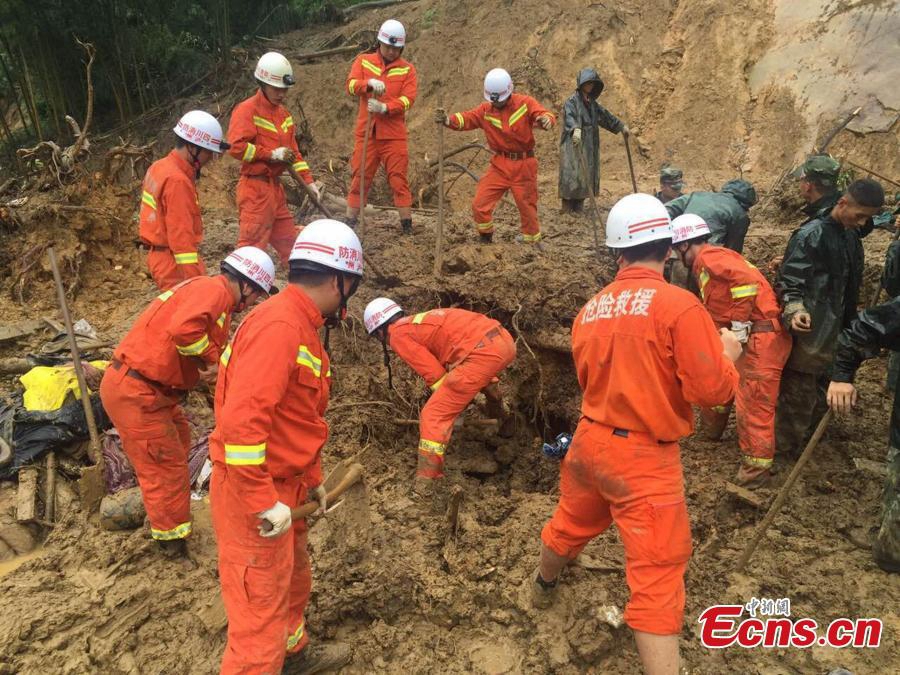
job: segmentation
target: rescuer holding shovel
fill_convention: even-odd
[[[237,205],[239,213],[239,246],[254,246],[264,251],[271,243],[283,265],[287,265],[289,255],[297,233],[294,217],[287,206],[285,193],[279,177],[289,167],[308,185],[317,199],[320,195],[319,187],[314,183],[308,164],[301,155],[297,144],[293,117],[283,105],[289,87],[295,83],[291,65],[281,53],[267,52],[259,60],[253,74],[260,88],[255,94],[237,105],[232,112],[228,132],[231,147],[228,154],[241,162],[240,177],[237,188]]]
[[[405,27],[398,21],[391,19],[384,22],[378,31],[377,44],[371,51],[358,55],[354,61],[347,79],[347,91],[359,99],[353,156],[351,160],[352,178],[347,203],[348,224],[355,228],[361,201],[365,203],[378,167],[383,165],[399,214],[402,233],[412,233],[412,198],[407,177],[409,161],[407,139],[406,115],[414,103],[417,95],[417,75],[414,65],[401,58],[407,41]],[[365,157],[365,168],[361,166],[363,159],[363,146],[366,141],[367,123],[369,136]],[[366,194],[360,199],[360,175],[362,171]]]
[[[311,569],[307,549],[306,521],[292,522],[291,509],[307,501],[309,493],[319,505],[318,515],[326,510],[326,492],[322,484],[321,453],[329,431],[324,416],[329,397],[331,373],[328,355],[317,334],[322,325],[335,327],[346,313],[346,304],[363,278],[363,252],[358,238],[346,224],[324,219],[309,223],[297,238],[290,255],[288,286],[249,314],[222,355],[216,394],[216,427],[210,438],[210,457],[213,463],[210,494],[217,543],[221,589],[228,619],[228,638],[221,666],[222,673],[280,673],[284,663],[286,672],[308,672],[340,667],[350,659],[349,649],[341,645],[324,645],[309,649],[304,617],[311,587]]]
[[[434,481],[444,478],[444,455],[452,433],[454,422],[479,392],[483,392],[488,402],[488,411],[492,418],[512,420],[504,413],[498,375],[515,359],[516,349],[514,339],[498,322],[481,314],[457,308],[435,309],[406,317],[398,304],[387,298],[377,298],[368,304],[364,313],[366,332],[377,337],[383,346],[386,365],[390,368],[387,346],[424,378],[433,393],[420,413],[420,433],[416,487],[419,493],[432,492],[436,502],[440,502],[441,486]]]
[[[625,621],[633,630],[645,673],[675,675],[679,672],[679,634],[683,631],[684,574],[691,551],[691,534],[686,506],[678,441],[693,431],[692,405],[711,406],[727,403],[735,394],[739,376],[732,362],[742,354],[739,341],[727,328],[718,333],[708,313],[692,294],[666,283],[661,273],[672,246],[672,227],[664,206],[649,194],[631,194],[615,204],[608,217],[606,243],[616,254],[619,267],[617,278],[585,305],[573,323],[572,347],[577,376],[583,392],[582,417],[560,469],[560,500],[554,515],[543,529],[540,563],[532,584],[534,606],[545,609],[553,602],[560,571],[593,539],[615,522],[625,549],[626,580],[632,594],[625,608]]]
[[[220,275],[193,277],[158,296],[140,316],[115,350],[110,367],[106,369],[100,388],[103,405],[120,436],[124,452],[134,467],[151,527],[151,536],[169,553],[184,553],[184,540],[191,534],[190,489],[188,456],[191,445],[190,429],[180,403],[202,378],[207,384],[215,381],[219,358],[228,339],[231,315],[254,305],[258,298],[273,292],[274,266],[268,255],[252,247],[244,247],[228,255],[222,263]]]

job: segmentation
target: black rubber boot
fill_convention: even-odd
[[[491,244],[493,237],[493,233],[479,233],[479,239],[481,244]]]
[[[412,219],[401,219],[400,221],[403,234],[412,234]]]

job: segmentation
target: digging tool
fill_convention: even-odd
[[[326,502],[331,503],[360,481],[364,474],[364,469],[360,463],[342,464],[330,474],[326,482]],[[292,521],[304,519],[314,514],[319,507],[319,503],[315,501],[310,501],[291,509]],[[272,529],[272,524],[265,520],[262,526],[267,532]]]
[[[858,107],[851,112],[832,129],[825,137],[820,145],[814,149],[814,154],[824,154],[830,144],[837,135],[848,126],[853,119],[859,114],[863,107]]]
[[[315,194],[308,184],[303,180],[292,166],[288,165],[288,171],[292,177],[306,194],[311,202],[317,207],[320,212],[328,218],[333,218],[332,213]]]
[[[587,187],[592,211],[592,223],[596,257],[600,260],[601,256],[599,239],[598,224],[600,217],[598,207],[596,201],[596,197],[588,170],[587,163],[583,151],[576,148],[575,151],[578,155],[581,168]],[[629,165],[630,163],[630,153],[629,155]],[[627,138],[626,140],[626,148],[627,146]]]
[[[435,277],[440,277],[442,268],[443,256],[443,237],[444,215],[444,123],[438,124],[438,199],[437,232],[435,248],[435,257],[433,273]],[[439,107],[443,110],[443,96],[441,93],[438,103]]]
[[[760,542],[785,503],[792,488],[822,437],[833,415],[833,411],[829,409],[821,419],[804,450],[762,521],[752,539],[741,554],[736,566],[737,571],[743,571]]]
[[[361,154],[360,175],[360,191],[359,198],[360,204],[358,221],[360,229],[360,238],[362,239],[365,233],[365,208],[366,204],[365,175],[367,150],[371,126],[371,113],[367,108],[366,115],[366,124]]]
[[[635,176],[630,148],[629,139],[628,135],[623,134],[623,138],[630,175],[634,193],[638,193],[638,189]]]
[[[91,454],[95,464],[83,470],[78,484],[82,507],[89,512],[95,510],[105,493],[105,476],[103,456],[89,392],[85,379],[79,352],[60,274],[54,249],[49,246],[48,255],[57,291],[60,308],[63,317],[83,408],[89,433]]]

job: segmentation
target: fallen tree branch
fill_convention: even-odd
[[[372,0],[372,1],[355,4],[341,10],[341,13],[345,19],[355,13],[365,10],[379,8],[412,2],[417,0]]]
[[[444,154],[444,159],[445,161],[451,157],[467,150],[472,149],[477,149],[484,150],[492,154],[492,151],[482,143],[474,142],[459,147]],[[439,159],[428,160],[427,166],[432,167],[437,166],[439,162]]]
[[[354,44],[327,49],[303,54],[293,57],[293,62],[298,63],[303,63],[330,56],[358,52],[364,49],[363,45]]]

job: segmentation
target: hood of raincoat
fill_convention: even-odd
[[[752,184],[747,181],[740,179],[736,179],[726,182],[722,187],[720,192],[732,195],[745,209],[749,210],[757,201],[757,194]]]
[[[591,98],[596,99],[600,94],[604,88],[604,83],[595,69],[591,68],[584,68],[578,73],[577,80],[577,90],[583,85],[590,82],[597,82],[599,85],[591,95]]]

